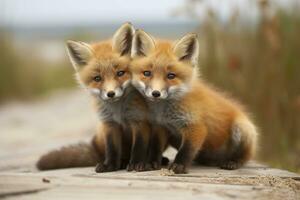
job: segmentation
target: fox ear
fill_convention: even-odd
[[[134,28],[131,23],[125,23],[117,30],[113,37],[112,42],[112,47],[114,51],[118,52],[121,56],[126,55],[130,55],[131,48],[133,36],[134,34]]]
[[[148,34],[142,30],[138,29],[138,31],[137,29],[133,38],[132,50],[131,55],[133,57],[141,56],[145,56],[149,54],[149,52],[153,51],[155,48],[155,43],[152,37]]]
[[[198,41],[197,36],[196,34],[187,34],[181,38],[177,43],[175,43],[173,50],[176,56],[177,56],[180,61],[191,62],[193,66],[197,65],[198,61],[199,53],[199,45]]]
[[[72,64],[76,71],[77,71],[82,67],[86,65],[92,57],[93,53],[92,49],[90,45],[83,42],[78,42],[69,40],[66,44],[67,51]]]

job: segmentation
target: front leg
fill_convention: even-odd
[[[169,170],[172,170],[175,174],[185,173],[188,166],[191,164],[199,150],[200,150],[207,134],[207,130],[206,129],[203,125],[198,124],[196,125],[189,125],[181,129],[182,138],[181,145],[175,158],[174,162],[169,166]]]
[[[151,133],[152,135],[149,147],[148,154],[148,162],[152,169],[155,170],[159,170],[161,167],[163,158],[162,155],[164,151],[167,147],[168,144],[168,140],[169,134],[167,129],[163,127],[158,125],[152,125],[151,128]],[[168,162],[168,159],[166,158],[163,159]]]
[[[99,125],[98,129],[99,133],[101,131],[104,136],[105,146],[105,159],[103,163],[101,162],[97,164],[96,169],[95,171],[99,173],[102,172],[107,172],[119,170],[121,166],[121,162],[122,142],[122,130],[120,125],[114,122],[103,122]]]
[[[147,152],[149,144],[150,136],[150,127],[148,122],[141,122],[137,123],[133,123],[131,124],[132,136],[132,146],[130,160],[127,169],[129,171],[135,170],[136,171],[145,171],[146,169],[146,164]]]

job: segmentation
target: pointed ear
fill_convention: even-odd
[[[90,45],[83,42],[78,42],[69,40],[66,44],[67,51],[72,64],[76,71],[77,71],[82,67],[86,65],[92,57],[93,53],[92,49]]]
[[[114,51],[118,52],[121,56],[126,55],[130,55],[132,43],[132,41],[134,33],[134,28],[131,23],[125,23],[117,30],[113,37],[112,41],[112,45],[113,51]]]
[[[142,30],[138,29],[138,31],[137,29],[133,38],[132,50],[131,55],[133,57],[142,56],[146,56],[152,51],[155,49],[155,43],[152,37],[148,34]]]
[[[198,39],[196,34],[187,34],[181,38],[177,43],[175,43],[173,50],[176,56],[177,56],[180,61],[191,62],[194,67],[195,64],[196,66],[198,62],[199,52],[199,46]]]

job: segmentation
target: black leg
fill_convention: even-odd
[[[121,164],[122,138],[122,132],[118,124],[112,123],[107,123],[105,127],[104,125],[103,132],[104,130],[106,135],[105,142],[105,159],[103,163],[101,162],[98,163],[95,171],[99,173],[103,172],[107,172],[119,170],[121,168]]]
[[[134,171],[132,170],[139,171],[145,171],[146,169],[146,162],[147,148],[148,146],[141,134],[142,133],[137,133],[135,137],[134,143],[132,144],[132,148],[130,161],[127,170],[130,171]]]

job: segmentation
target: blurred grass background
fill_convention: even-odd
[[[65,61],[57,63],[52,63],[46,62],[33,53],[29,46],[25,51],[16,50],[12,43],[13,39],[6,31],[0,31],[0,47],[1,45],[0,54],[0,103],[13,99],[29,100],[33,98],[47,93],[55,89],[63,88],[74,87],[75,83],[72,77],[73,69],[70,67],[65,67],[69,64]]]
[[[249,25],[242,20],[243,13],[232,12],[230,20],[225,24],[218,19],[216,11],[212,9],[205,10],[204,16],[194,30],[199,33],[199,38],[201,45],[200,63],[202,76],[209,82],[226,91],[239,100],[247,107],[259,127],[261,134],[260,142],[259,159],[274,166],[300,172],[300,21],[299,6],[288,11],[279,7],[271,7],[268,0],[259,0],[256,5],[259,12],[259,17],[256,23]],[[15,44],[16,37],[2,27],[0,31],[0,103],[5,103],[12,99],[23,100],[31,100],[60,88],[72,88],[76,86],[73,76],[73,70],[64,51],[58,51],[62,58],[53,61],[43,58],[37,52],[42,51],[37,44],[34,50],[32,46],[36,41],[32,39],[21,47]],[[198,7],[194,4],[200,4],[205,0],[187,0],[180,10],[172,13],[178,15],[187,15],[198,24],[196,13]],[[73,31],[67,38],[78,39],[89,41],[93,39],[103,39],[91,34],[80,35]],[[58,45],[63,49],[65,36],[59,39]],[[174,37],[171,32],[164,32],[164,36]],[[153,29],[160,35],[161,26]],[[145,26],[145,30],[151,32]],[[186,29],[182,32],[191,31]]]
[[[248,111],[253,114],[253,117],[260,130],[260,146],[258,155],[260,159],[274,166],[300,172],[300,36],[300,16],[297,7],[289,12],[278,8],[271,8],[268,0],[257,1],[260,16],[259,20],[254,29],[250,29],[239,21],[240,13],[234,12],[229,22],[225,27],[220,24],[216,18],[214,10],[209,10],[203,26],[198,29],[201,40],[204,44],[203,54],[200,61],[201,70],[204,78],[208,81],[230,93],[248,107]],[[191,4],[196,1],[188,1]],[[193,12],[191,9],[187,12]]]

